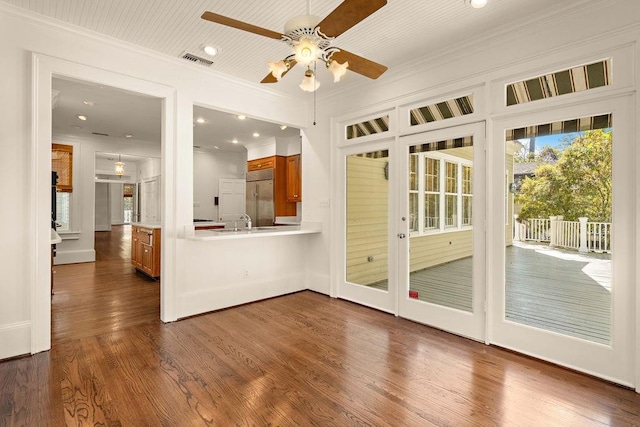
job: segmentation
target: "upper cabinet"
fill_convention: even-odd
[[[286,173],[287,181],[286,179],[287,201],[290,202],[301,202],[302,198],[301,189],[302,191],[301,182],[302,175],[301,170],[301,158],[300,153],[296,155],[288,156],[286,159]]]
[[[248,171],[252,171],[268,169],[272,169],[276,168],[276,156],[270,156],[272,157],[267,157],[248,161],[247,166]]]

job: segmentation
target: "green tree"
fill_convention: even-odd
[[[579,217],[586,216],[591,221],[611,222],[612,170],[612,144],[611,131],[593,130],[575,138],[559,156],[556,164],[541,164],[535,171],[535,177],[524,179],[519,193],[516,197],[516,202],[521,204],[522,209],[519,215],[520,219],[547,217],[554,215],[562,215],[567,220],[575,221]]]

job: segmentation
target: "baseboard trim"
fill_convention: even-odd
[[[0,360],[27,354],[31,354],[31,323],[27,321],[0,326],[0,341],[2,344],[0,347]]]
[[[95,262],[96,257],[95,250],[92,249],[90,250],[63,251],[58,250],[54,259],[54,265],[70,264],[79,263],[91,262]]]
[[[330,295],[330,284],[329,275],[321,274],[309,273],[308,276],[307,289],[316,292],[327,295]]]

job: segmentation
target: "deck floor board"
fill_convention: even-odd
[[[611,336],[612,303],[611,292],[611,265],[610,256],[605,254],[579,254],[573,251],[550,248],[543,244],[517,244],[506,248],[506,299],[505,316],[507,320],[603,344],[610,344]],[[468,312],[472,312],[472,258],[470,257],[411,273],[409,290],[418,292],[419,300]],[[379,289],[387,289],[387,281],[373,285]]]

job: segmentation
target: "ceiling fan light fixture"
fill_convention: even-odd
[[[299,86],[303,91],[312,92],[316,91],[320,87],[320,82],[317,81],[313,72],[309,69],[305,72],[305,76]]]
[[[277,62],[268,62],[269,69],[274,78],[279,81],[283,74],[284,73],[289,69],[289,67],[288,63],[283,60],[281,60]]]
[[[342,64],[338,63],[336,60],[332,60],[328,63],[327,67],[332,74],[334,78],[334,82],[339,82],[342,76],[346,74],[347,69],[349,65],[348,61],[346,61]]]
[[[295,60],[303,65],[307,66],[317,60],[320,54],[320,49],[319,49],[316,41],[309,37],[301,37],[294,45]]]

